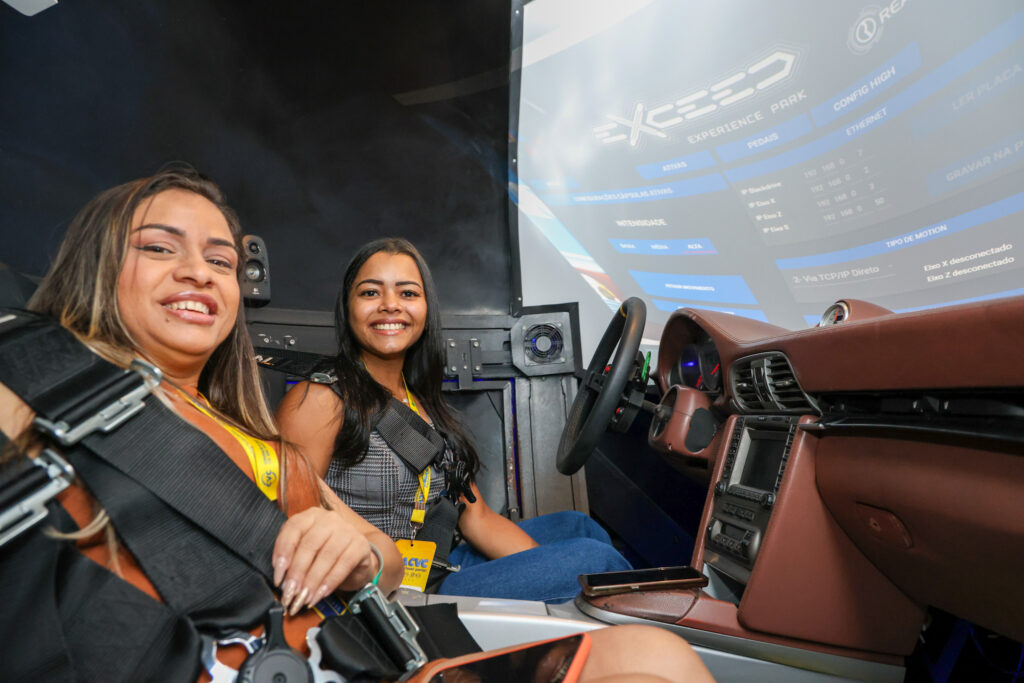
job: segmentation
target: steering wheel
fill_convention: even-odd
[[[589,456],[599,438],[609,425],[621,400],[628,381],[633,372],[646,320],[646,306],[640,298],[632,297],[623,302],[613,317],[600,341],[573,402],[559,444],[556,463],[558,471],[569,476],[579,470]],[[615,356],[609,369],[609,359],[617,345]]]

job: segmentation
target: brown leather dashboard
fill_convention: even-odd
[[[781,351],[790,358],[802,389],[807,392],[935,388],[1024,387],[1024,296],[846,322],[834,326],[793,332],[762,322],[718,312],[684,309],[675,312],[666,324],[659,349],[658,372],[659,382],[668,376],[668,370],[684,346],[695,338],[694,324],[705,330],[716,344],[725,372],[737,358],[764,351]]]
[[[767,535],[748,589],[752,593],[739,608],[747,627],[817,640],[805,627],[818,621],[809,613],[791,615],[784,628],[777,612],[787,608],[805,613],[812,608],[796,594],[785,595],[796,584],[785,579],[791,562],[848,572],[851,560],[834,553],[841,543],[803,547],[797,540],[808,536],[780,530],[780,525],[807,518],[798,506],[826,509],[856,550],[915,606],[932,605],[1021,641],[1024,635],[1024,479],[1024,296],[903,314],[888,314],[879,308],[877,317],[845,321],[834,326],[793,332],[753,320],[714,312],[686,309],[675,312],[665,326],[660,346],[657,377],[663,391],[684,347],[707,333],[717,348],[726,377],[715,407],[722,412],[738,412],[729,394],[729,368],[736,359],[774,350],[786,354],[802,390],[812,396],[872,394],[886,397],[889,392],[942,391],[968,396],[984,390],[1008,396],[1010,437],[990,441],[983,432],[986,416],[979,415],[976,435],[944,435],[941,430],[910,432],[885,427],[809,432],[803,437],[814,454],[813,478],[791,481]],[[822,641],[890,652],[907,651],[906,630],[901,637],[882,637],[883,643],[839,635]],[[858,584],[879,591],[870,581],[817,583],[850,592],[830,599],[856,605]],[[945,416],[936,413],[930,425],[941,427]],[[1012,436],[1019,424],[1021,438]]]

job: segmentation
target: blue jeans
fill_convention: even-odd
[[[589,517],[581,513],[569,511],[554,513],[522,521],[518,525],[540,545],[534,548],[491,561],[463,541],[449,555],[449,563],[461,566],[461,570],[450,575],[440,586],[439,594],[531,600],[558,603],[573,599],[581,589],[576,576],[580,574],[628,570],[632,566],[612,547],[608,533]]]

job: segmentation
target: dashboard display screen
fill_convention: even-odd
[[[785,434],[780,432],[778,439],[774,433],[767,438],[755,432],[750,432],[750,439],[741,474],[739,484],[750,488],[762,490],[769,490],[773,489],[785,449]]]
[[[523,40],[511,198],[517,204],[524,305],[579,301],[583,352],[588,358],[618,301],[637,295],[647,302],[646,348],[655,349],[667,316],[680,307],[708,309],[798,329],[815,325],[828,305],[841,298],[861,299],[900,312],[1024,293],[1021,222],[1024,211],[1024,4],[954,0],[840,3],[811,0],[680,2],[676,0],[533,0],[523,4]]]

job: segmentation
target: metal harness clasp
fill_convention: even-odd
[[[32,463],[22,474],[4,487],[4,495],[18,496],[18,500],[0,511],[0,547],[45,518],[47,514],[46,505],[73,481],[74,473],[72,466],[53,450],[45,449],[37,456],[28,460]]]
[[[402,603],[388,601],[377,585],[368,583],[348,601],[349,610],[356,615],[362,612],[375,613],[384,619],[370,619],[365,623],[387,628],[389,632],[375,634],[380,638],[398,639],[406,648],[405,662],[398,662],[405,670],[402,680],[413,674],[427,663],[428,658],[416,639],[420,629]]]
[[[144,399],[162,379],[162,373],[158,368],[147,362],[135,358],[131,364],[130,369],[89,396],[81,403],[53,421],[40,417],[35,418],[34,423],[37,428],[51,436],[64,446],[71,446],[95,431],[110,432],[141,410],[144,406]]]

